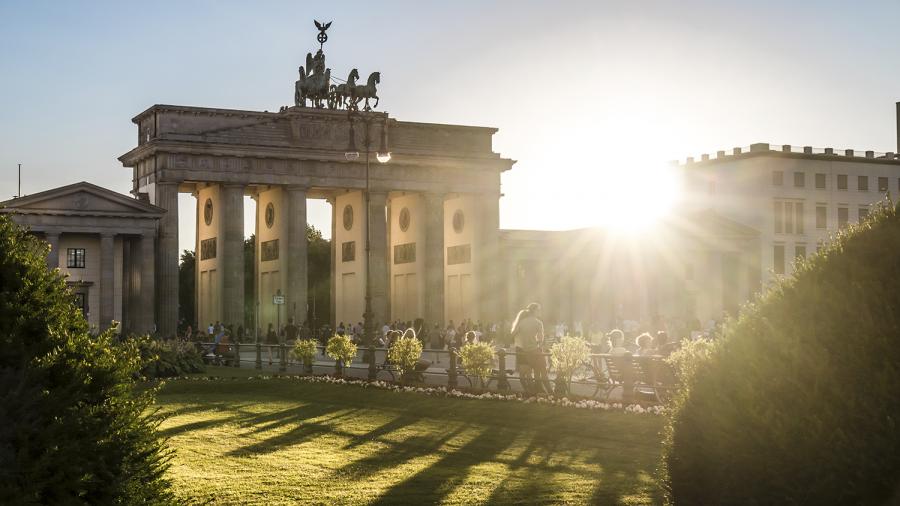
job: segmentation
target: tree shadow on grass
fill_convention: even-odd
[[[649,497],[652,504],[663,503],[663,492],[658,483],[653,479],[656,475],[659,456],[655,454],[644,454],[640,451],[622,453],[614,455],[599,450],[591,457],[591,461],[603,464],[590,500],[594,504],[616,504],[633,503],[636,496],[645,495]],[[650,478],[651,482],[644,482],[641,476],[643,473]]]
[[[492,460],[510,446],[516,437],[516,432],[503,429],[482,431],[474,438],[456,450],[446,453],[444,457],[407,479],[393,486],[371,504],[378,505],[411,504],[434,504],[441,501],[467,478],[471,468],[483,462]]]
[[[391,446],[383,451],[373,453],[361,459],[349,463],[337,470],[335,474],[351,475],[358,479],[362,479],[373,475],[384,469],[392,468],[419,457],[433,454],[438,451],[448,442],[461,434],[466,430],[467,426],[462,425],[450,430],[445,431],[441,434],[429,436],[417,435],[409,437],[400,442],[378,440],[379,442]]]
[[[297,424],[293,428],[269,438],[229,451],[226,456],[245,456],[249,454],[270,453],[277,451],[285,447],[293,446],[323,434],[338,434],[343,433],[332,424],[336,421],[353,415],[359,410],[342,408],[335,406],[306,406],[304,410],[298,410],[290,415],[275,422],[271,422],[267,428],[259,428],[253,432],[255,433],[274,429],[276,424],[280,426],[291,424]],[[312,422],[304,422],[311,419],[317,419]]]
[[[344,449],[352,449],[378,439],[383,436],[395,431],[416,423],[422,419],[422,416],[406,415],[401,415],[380,426],[366,433],[358,435],[353,437],[350,442],[345,445]]]

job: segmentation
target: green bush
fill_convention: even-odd
[[[341,361],[343,365],[349,365],[355,357],[357,353],[357,347],[351,340],[349,336],[342,336],[337,334],[328,339],[326,346],[326,354],[333,359]]]
[[[576,370],[584,364],[590,357],[591,349],[584,339],[579,337],[567,336],[563,336],[559,342],[553,344],[550,351],[552,364],[557,372],[557,377],[564,382],[567,393],[571,383],[572,377]]]
[[[494,347],[487,343],[479,342],[466,344],[460,349],[459,353],[461,364],[464,370],[480,379],[482,389],[487,379],[491,375],[495,353]]]
[[[900,309],[900,217],[896,208],[885,206],[875,211],[863,225],[852,227],[824,249],[799,265],[792,277],[776,283],[724,330],[720,343],[679,367],[687,383],[675,401],[666,439],[665,471],[671,500],[676,504],[883,504],[900,502]]]
[[[202,356],[195,344],[181,340],[175,340],[163,341],[147,337],[135,338],[145,364],[140,373],[146,378],[161,378],[182,376],[187,374],[204,372],[205,368]]]
[[[408,378],[410,374],[414,372],[416,366],[422,354],[423,348],[421,341],[416,337],[415,333],[412,329],[408,329],[402,336],[391,343],[388,353],[388,361],[400,367],[402,378],[404,379]]]
[[[150,413],[155,391],[135,382],[142,364],[137,346],[131,341],[118,345],[110,332],[91,337],[83,317],[73,304],[74,299],[57,271],[49,271],[45,262],[46,246],[0,214],[0,504],[163,504],[172,500],[164,474],[169,457],[156,431],[159,419]]]
[[[317,341],[313,339],[300,339],[295,342],[293,353],[295,357],[308,369],[312,367],[317,351]]]

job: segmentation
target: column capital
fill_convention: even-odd
[[[301,191],[308,192],[310,188],[306,185],[294,184],[289,184],[291,185],[286,185],[285,184],[284,189],[288,191]]]
[[[113,239],[119,234],[115,232],[104,231],[99,233],[101,239],[105,239],[109,238]]]
[[[422,197],[427,200],[442,200],[440,201],[446,200],[448,193],[443,191],[425,191],[421,193]]]
[[[379,202],[386,203],[387,201],[388,191],[368,191],[370,202]]]

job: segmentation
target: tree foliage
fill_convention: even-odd
[[[725,327],[721,341],[714,346],[693,350],[693,360],[681,360],[679,367],[686,388],[675,401],[666,440],[667,486],[675,504],[883,504],[900,502],[900,309],[900,214],[888,204],[874,212],[863,224],[851,228],[813,257],[799,263],[792,277],[778,282]]]
[[[423,349],[422,342],[417,338],[413,329],[407,329],[402,336],[396,339],[392,342],[388,351],[388,360],[399,367],[401,371],[402,377],[406,378],[413,373],[417,364],[421,357]]]
[[[142,364],[137,346],[132,340],[119,345],[110,331],[95,337],[89,335],[86,322],[74,305],[73,296],[58,272],[46,269],[46,245],[0,215],[0,503],[83,504],[161,504],[171,500],[164,474],[169,459],[155,430],[159,419],[148,413],[155,392],[135,382]]]
[[[482,388],[484,387],[486,380],[490,377],[493,366],[493,361],[495,357],[495,350],[490,344],[481,342],[466,344],[460,348],[459,353],[461,363],[464,370],[480,379],[480,383]]]

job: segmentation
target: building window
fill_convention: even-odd
[[[805,173],[801,172],[795,172],[794,175],[794,186],[797,187],[801,188],[805,186]]]
[[[784,175],[783,171],[773,171],[772,174],[772,184],[775,186],[783,186],[783,183]]]
[[[878,189],[880,192],[884,192],[888,191],[888,185],[889,187],[888,178],[886,177],[878,177]]]
[[[795,248],[795,259],[801,259],[805,258],[806,254],[806,246],[804,245],[796,245]]]
[[[844,174],[839,174],[837,177],[837,186],[838,190],[847,190],[848,188],[848,176]]]
[[[827,206],[816,206],[816,229],[823,229],[827,228]]]
[[[847,207],[838,207],[838,227],[845,227],[848,223],[848,217],[849,215]]]
[[[783,211],[784,203],[780,201],[776,201],[774,204],[774,225],[775,233],[783,233],[784,231]]]
[[[774,204],[774,223],[775,233],[796,234],[804,234],[803,217],[803,202],[777,201]]]
[[[826,174],[818,173],[815,176],[815,184],[817,189],[826,189]]]
[[[774,245],[774,272],[777,274],[785,274],[785,249],[784,245]]]
[[[869,209],[866,207],[860,207],[858,210],[858,222],[861,223],[868,217],[869,213]]]
[[[85,268],[85,248],[68,248],[67,253],[67,268]]]
[[[74,304],[82,312],[83,316],[87,314],[86,309],[86,294],[82,292],[74,293],[75,297]]]
[[[869,191],[868,177],[869,176],[858,176],[858,190],[861,191]]]

